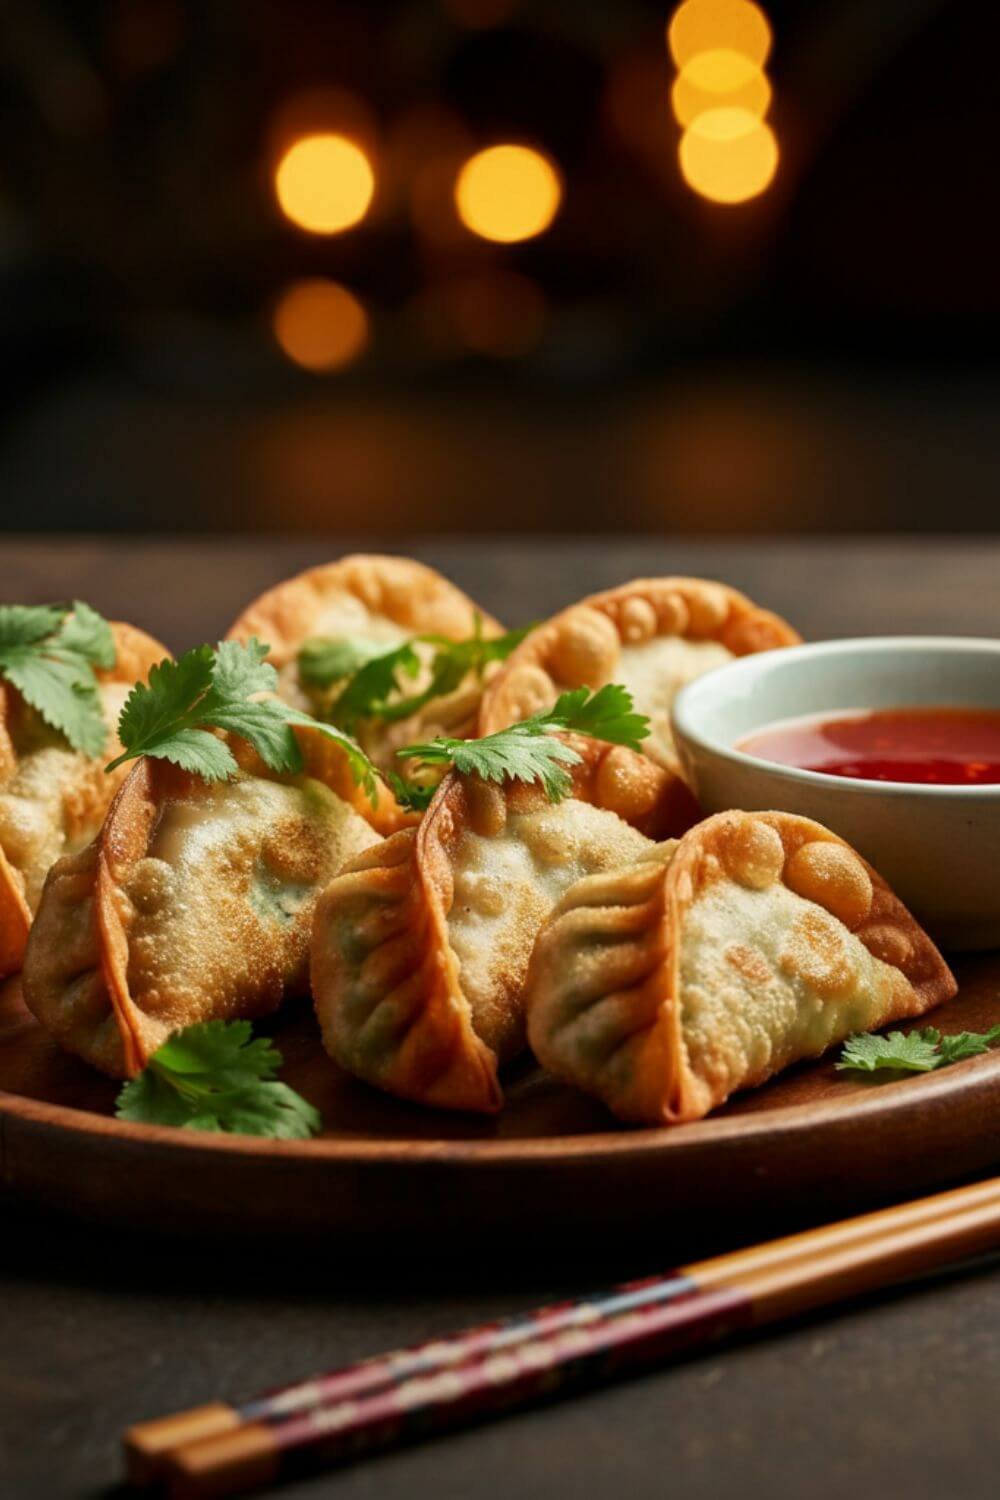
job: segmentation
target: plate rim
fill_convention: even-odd
[[[276,1140],[267,1137],[192,1131],[180,1127],[143,1124],[0,1089],[0,1149],[5,1143],[9,1121],[56,1130],[59,1134],[111,1140],[122,1146],[170,1147],[196,1156],[202,1153],[315,1163],[425,1164],[457,1168],[532,1163],[543,1166],[600,1160],[616,1157],[648,1158],[693,1145],[762,1140],[775,1133],[809,1135],[873,1114],[880,1118],[909,1109],[915,1088],[921,1087],[927,1106],[947,1103],[952,1095],[1000,1093],[1000,1054],[1000,1050],[966,1059],[939,1071],[870,1085],[871,1093],[852,1092],[852,1105],[833,1098],[669,1126],[628,1128],[609,1123],[608,1131],[556,1136],[468,1140],[448,1138],[414,1139],[400,1137],[322,1136],[305,1140]],[[974,1083],[969,1075],[982,1074]]]

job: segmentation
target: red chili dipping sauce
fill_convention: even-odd
[[[1000,783],[1000,710],[952,707],[923,707],[867,711],[826,718],[821,716],[775,724],[744,739],[735,747],[749,754],[783,765],[847,777],[902,783],[980,785]]]

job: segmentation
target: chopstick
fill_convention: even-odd
[[[504,1410],[544,1401],[568,1387],[602,1382],[685,1351],[1000,1248],[1000,1182],[997,1178],[686,1266],[670,1272],[351,1365],[266,1394],[240,1406],[217,1403],[131,1428],[124,1439],[128,1479],[135,1485],[163,1479],[173,1500],[199,1500],[238,1493],[280,1478]]]

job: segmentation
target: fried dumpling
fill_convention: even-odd
[[[488,683],[483,693],[478,722],[478,735],[490,734],[553,704],[561,691],[585,685],[596,690],[611,681],[627,687],[637,710],[651,717],[650,733],[642,752],[674,770],[678,764],[670,726],[670,708],[680,686],[735,657],[797,643],[801,638],[786,622],[722,583],[679,577],[636,580],[586,598],[530,631]]]
[[[114,667],[95,671],[108,732],[107,753],[95,759],[74,748],[8,685],[0,682],[0,979],[20,969],[30,927],[49,868],[64,854],[81,849],[95,836],[114,793],[129,772],[126,766],[108,776],[103,765],[121,751],[114,729],[124,702],[135,682],[145,680],[151,667],[169,654],[158,641],[126,623],[110,625],[117,653]]]
[[[957,986],[940,953],[878,874],[841,839],[810,819],[779,812],[726,812],[698,824],[674,847],[649,851],[628,867],[583,879],[567,891],[535,942],[526,989],[529,1043],[545,1069],[601,1099],[623,1120],[660,1125],[699,1119],[739,1089],[755,1086],[796,1061],[817,1056],[855,1032],[876,1030],[891,1022],[920,1015],[954,996]]]
[[[503,628],[446,578],[425,565],[403,557],[358,554],[311,569],[272,588],[248,607],[231,626],[227,637],[244,642],[255,636],[271,646],[269,659],[278,670],[278,694],[294,706],[324,718],[342,683],[317,688],[304,679],[299,669],[299,653],[308,640],[343,641],[388,651],[417,635],[431,634],[458,641],[471,637],[478,627],[487,638],[500,634]],[[348,726],[374,761],[385,769],[395,767],[394,749],[441,734],[468,737],[474,734],[482,684],[474,679],[428,704],[418,715],[390,724],[361,722]],[[417,694],[426,684],[426,675],[407,682],[407,692]],[[417,652],[429,661],[433,647],[420,645]]]
[[[277,776],[256,762],[256,772],[243,769],[232,781],[208,783],[163,761],[140,760],[120,790],[97,839],[82,852],[61,859],[49,875],[28,944],[23,977],[24,994],[30,1009],[61,1045],[112,1076],[133,1076],[171,1032],[198,1021],[257,1017],[273,1011],[287,994],[307,992],[309,932],[316,899],[345,861],[382,840],[358,809],[313,775]]]
[[[550,804],[540,786],[507,781],[498,786],[450,772],[418,828],[403,831],[355,860],[332,883],[317,905],[312,944],[312,989],[326,1049],[344,1069],[387,1091],[419,1102],[453,1109],[493,1111],[503,1102],[497,1068],[525,1045],[522,986],[535,933],[563,891],[583,874],[618,868],[654,846],[651,840],[681,831],[696,813],[684,785],[649,763],[620,748],[573,735],[569,741],[583,759],[571,769],[573,788],[566,800]],[[628,757],[628,776],[621,775],[622,757]]]

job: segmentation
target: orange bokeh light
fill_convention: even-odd
[[[722,106],[742,108],[759,118],[766,116],[771,100],[772,90],[767,77],[758,65],[742,54],[729,48],[721,48],[697,54],[686,63],[674,82],[671,98],[674,115],[681,125],[688,126],[704,111]]]
[[[316,234],[335,234],[351,228],[364,218],[371,204],[375,186],[374,172],[366,153],[351,138],[335,133],[319,133],[305,136],[294,142],[283,154],[275,172],[275,189],[280,206],[287,217],[299,227]]]
[[[367,346],[369,334],[368,318],[362,303],[346,288],[328,279],[316,278],[297,281],[286,289],[275,306],[273,318],[273,333],[282,350],[293,362],[315,373],[328,373],[343,368],[354,361]]]
[[[685,0],[674,13],[669,23],[667,34],[670,51],[678,68],[683,68],[688,61],[700,53],[720,49],[735,51],[760,66],[764,65],[770,50],[772,38],[770,25],[763,11],[750,0]]]
[[[502,243],[513,243],[535,237],[547,229],[558,211],[562,197],[562,183],[557,169],[546,155],[529,147],[512,144],[499,144],[481,151],[464,162],[454,188],[457,211],[466,228],[486,239]]]
[[[742,203],[764,192],[774,177],[779,157],[777,142],[769,126],[748,110],[734,107],[722,107],[702,112],[685,131],[680,143],[679,158],[682,173],[689,186],[705,198],[724,204]]]

